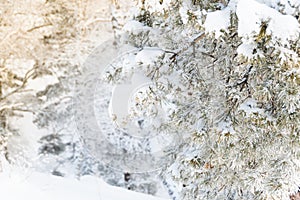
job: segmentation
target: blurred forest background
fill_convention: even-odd
[[[90,174],[102,176],[104,180],[111,184],[154,195],[157,191],[156,178],[149,178],[150,175],[136,176],[117,171],[101,164],[90,156],[88,152],[84,149],[76,132],[76,125],[73,118],[74,112],[72,97],[72,93],[76,84],[76,79],[81,72],[81,66],[91,52],[105,41],[114,38],[115,34],[125,22],[129,16],[128,9],[136,3],[131,1],[98,0],[20,0],[16,1],[0,1],[0,8],[0,88],[0,132],[1,168],[11,165],[17,165],[27,170],[32,170],[67,177],[79,177],[83,175]]]

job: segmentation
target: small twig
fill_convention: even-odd
[[[34,113],[34,111],[27,109],[25,109],[13,107],[11,109],[14,111],[27,112]]]
[[[24,88],[28,80],[33,76],[34,76],[34,72],[33,74],[29,74],[33,71],[38,67],[33,67],[33,68],[26,72],[25,77],[24,75],[23,81],[21,85],[22,86],[20,86],[9,93],[3,97],[0,98],[0,101],[7,98],[12,95],[19,91],[20,90]]]
[[[27,30],[27,32],[31,32],[37,29],[42,28],[47,26],[51,26],[52,25],[50,22],[49,24],[45,24],[37,26]]]

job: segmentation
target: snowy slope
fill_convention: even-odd
[[[50,200],[163,200],[163,199],[143,194],[130,191],[120,188],[108,185],[105,182],[98,178],[90,176],[83,177],[79,180],[38,173],[35,172],[31,173],[26,173],[14,170],[8,173],[0,173],[0,186],[1,200]]]

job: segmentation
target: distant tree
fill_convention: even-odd
[[[63,1],[50,1],[14,2],[4,1],[0,3],[1,13],[5,13],[0,18],[1,45],[0,56],[0,68],[1,72],[0,77],[0,152],[5,156],[8,161],[22,165],[30,159],[35,159],[24,156],[23,151],[28,148],[33,151],[33,147],[29,147],[25,141],[29,139],[25,136],[21,134],[21,128],[14,123],[29,113],[34,117],[38,116],[40,126],[46,118],[39,117],[42,110],[49,101],[54,92],[52,83],[47,82],[46,78],[53,77],[54,80],[58,79],[60,83],[56,85],[57,89],[61,89],[63,78],[57,76],[58,69],[62,72],[67,71],[66,66],[58,62],[54,63],[56,58],[63,55],[53,50],[59,47],[62,48],[67,42],[74,41],[76,32],[74,3],[67,3]],[[36,91],[36,87],[44,88],[46,91]],[[38,81],[36,85],[32,84],[34,81]],[[35,139],[42,136],[36,135]],[[50,116],[54,113],[46,113]],[[29,141],[33,143],[38,141]],[[28,124],[23,125],[28,127]]]

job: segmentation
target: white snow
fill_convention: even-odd
[[[221,36],[223,31],[227,31],[230,24],[230,13],[235,11],[238,18],[238,34],[242,39],[242,44],[238,47],[237,51],[239,55],[244,55],[245,57],[252,58],[258,55],[262,56],[261,52],[257,51],[256,55],[253,55],[253,50],[256,46],[256,38],[260,32],[262,21],[267,23],[266,35],[271,35],[271,41],[279,51],[284,53],[289,50],[281,48],[278,44],[282,46],[286,45],[288,49],[290,40],[296,40],[300,33],[300,26],[296,18],[288,14],[293,14],[296,10],[290,6],[295,6],[300,5],[300,1],[296,0],[291,1],[283,0],[231,0],[226,8],[208,13],[204,25],[206,33],[215,33],[215,37],[217,38]],[[180,12],[183,21],[187,20],[185,14],[186,10],[182,9]],[[282,14],[279,10],[280,10],[287,14]],[[282,61],[284,61],[285,56],[283,55]],[[284,7],[280,7],[281,4]]]
[[[223,134],[227,133],[231,133],[231,134],[235,133],[235,130],[233,129],[232,122],[230,121],[223,121],[219,123],[217,129],[219,131]]]
[[[162,1],[154,0],[146,0],[148,1],[144,1],[144,5],[147,9],[148,10],[152,13],[155,12],[161,13],[168,9],[172,1],[170,0],[160,0]],[[139,1],[139,6],[142,7],[143,5],[142,6],[142,1]]]
[[[109,185],[100,179],[92,176],[84,176],[79,180],[70,178],[66,178],[34,172],[30,173],[25,173],[20,170],[13,169],[8,172],[4,172],[0,173],[0,177],[1,199],[6,200],[44,200],[162,200],[164,199],[131,191]]]
[[[295,11],[295,7],[299,6],[300,5],[300,1],[298,0],[257,0],[257,2],[266,4],[267,5],[270,7],[275,8],[273,9],[279,10],[279,9],[283,12],[287,14],[293,14]],[[294,8],[292,7],[290,6],[294,6]]]
[[[292,16],[288,15],[284,15],[272,8],[271,8],[264,4],[259,3],[254,0],[240,0],[237,5],[237,11],[236,9],[237,16],[239,20],[238,31],[239,36],[246,38],[250,36],[253,36],[258,34],[260,30],[260,26],[262,21],[268,22],[268,26],[266,32],[268,34],[272,34],[272,37],[276,38],[281,40],[283,44],[287,42],[287,40],[292,40],[296,38],[300,32],[299,25],[296,19]]]
[[[6,69],[11,71],[16,74],[16,75],[23,78],[26,73],[27,72],[34,67],[35,63],[36,62],[32,59],[24,59],[14,58],[10,58],[5,61],[5,67]]]
[[[59,83],[59,80],[54,76],[48,75],[44,75],[46,76],[39,77],[28,81],[28,83],[26,87],[26,89],[32,90],[37,92],[45,90],[47,86],[52,84]]]
[[[257,102],[255,99],[251,98],[250,98],[246,100],[240,105],[239,110],[241,110],[245,112],[246,114],[246,116],[250,116],[253,113],[262,114],[263,112],[263,110],[259,108],[258,109]]]
[[[262,22],[267,22],[267,26],[266,33],[267,34],[272,36],[271,40],[275,43],[279,41],[283,45],[288,44],[288,40],[296,40],[300,32],[300,26],[296,18],[290,15],[295,11],[289,5],[296,5],[300,4],[298,1],[287,2],[286,0],[231,0],[228,5],[225,9],[207,13],[206,21],[205,21],[204,25],[206,32],[210,33],[214,33],[217,38],[221,36],[222,34],[221,30],[227,31],[230,24],[230,13],[236,11],[237,16],[239,21],[238,24],[238,34],[250,49],[248,50],[244,48],[247,46],[243,46],[239,49],[241,53],[247,56],[251,50],[252,44],[251,44],[260,31],[260,27]],[[285,15],[279,12],[280,8],[278,7],[279,3],[285,6],[286,10],[284,11],[288,14]],[[182,18],[184,19],[183,11],[181,11]]]
[[[150,30],[150,28],[145,26],[145,25],[140,22],[133,20],[128,21],[123,27],[122,30],[126,32],[131,33],[137,34],[142,31],[145,30]]]
[[[221,31],[222,30],[226,31],[230,24],[230,9],[228,8],[223,9],[225,10],[220,10],[208,13],[207,12],[207,17],[205,22],[204,25],[206,32],[214,32],[217,39],[222,34]]]
[[[40,129],[33,123],[34,119],[33,113],[27,112],[21,112],[18,116],[14,116],[10,118],[9,123],[10,127],[17,129],[18,133],[12,136],[11,137],[7,144],[9,153],[14,161],[14,163],[19,165],[23,165],[27,162],[31,162],[34,163],[37,158],[37,156],[39,145],[37,141],[41,135],[45,135],[48,131],[45,129]],[[22,114],[22,117],[19,115]]]
[[[144,65],[145,66],[153,64],[161,55],[162,57],[163,51],[161,49],[154,47],[147,47],[145,48],[137,54],[135,59],[136,63],[140,63]]]
[[[240,55],[242,55],[246,57],[251,59],[252,58],[256,55],[260,55],[262,58],[263,56],[262,52],[258,49],[256,50],[259,51],[255,54],[253,54],[253,50],[257,47],[254,43],[250,42],[251,43],[244,42],[246,43],[242,43],[237,49],[237,53]]]
[[[188,15],[188,9],[184,6],[183,6],[179,8],[179,13],[181,17],[182,22],[185,24],[187,24],[189,16]]]
[[[122,122],[125,121],[126,117],[130,114],[128,108],[130,108],[129,104],[133,91],[138,88],[142,85],[148,85],[152,83],[151,79],[145,76],[144,74],[140,73],[134,73],[131,80],[128,84],[124,84],[116,85],[113,90],[112,95],[111,101],[110,102],[110,106],[109,113],[112,118],[115,114],[117,117],[115,122],[121,126]]]
[[[296,6],[300,6],[300,1],[298,0],[289,0],[288,3],[290,3],[292,5]]]

